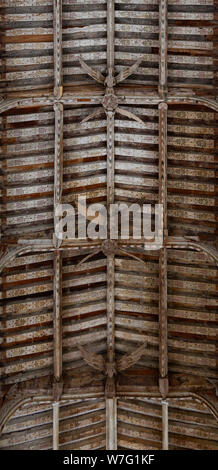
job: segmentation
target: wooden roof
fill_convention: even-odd
[[[0,432],[0,449],[218,449],[217,358],[217,265],[216,165],[217,135],[216,40],[217,0],[45,0],[1,0],[1,78],[0,82],[1,168],[1,293]],[[164,204],[164,244],[160,250],[144,250],[143,242],[133,239],[119,244],[114,251],[107,251],[100,241],[82,240],[59,242],[54,237],[54,206],[59,203],[75,204],[80,195],[85,195],[88,202]],[[81,349],[107,357],[112,349],[114,362],[135,351],[146,341],[144,354],[132,365],[115,376],[114,389],[109,393],[104,371],[94,370],[84,357]],[[116,103],[113,113],[101,104],[108,88]]]

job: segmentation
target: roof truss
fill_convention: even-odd
[[[218,103],[206,96],[199,96],[193,92],[188,93],[178,89],[176,93],[168,92],[167,73],[167,18],[168,14],[167,5],[167,0],[161,0],[159,10],[159,56],[160,60],[158,93],[152,93],[142,87],[138,87],[134,92],[125,85],[125,80],[117,89],[114,95],[113,84],[106,92],[117,99],[116,107],[112,111],[106,107],[107,123],[107,204],[114,203],[114,114],[118,105],[127,104],[153,104],[158,106],[159,114],[159,203],[163,204],[164,216],[164,246],[160,249],[159,262],[159,279],[160,283],[159,300],[159,387],[155,384],[152,389],[142,390],[137,384],[135,389],[126,387],[118,387],[115,396],[111,398],[106,397],[107,449],[117,449],[117,396],[131,397],[135,396],[158,397],[162,404],[163,449],[168,449],[168,404],[172,397],[192,396],[200,399],[202,387],[204,391],[209,387],[209,393],[215,388],[207,383],[185,384],[182,391],[178,387],[172,388],[169,383],[168,364],[167,284],[167,249],[174,248],[178,249],[186,247],[190,249],[205,252],[217,262],[217,253],[212,249],[202,244],[197,240],[191,239],[168,237],[167,212],[167,126],[168,106],[172,104],[197,104],[206,106],[215,111],[218,111]],[[60,401],[80,396],[89,397],[104,396],[104,391],[97,389],[88,391],[80,390],[66,390],[63,380],[62,351],[62,250],[70,249],[93,249],[100,243],[87,242],[82,240],[61,242],[54,237],[54,240],[40,241],[34,240],[30,243],[24,239],[18,239],[16,243],[9,240],[8,251],[4,251],[0,263],[2,269],[10,259],[26,252],[43,251],[52,251],[54,255],[54,368],[51,396],[40,396],[38,388],[34,388],[30,398],[21,399],[19,394],[13,403],[9,402],[8,410],[3,408],[1,415],[2,427],[20,403],[38,396],[37,400],[51,400],[53,404],[53,449],[59,449],[59,407]],[[69,93],[63,91],[62,40],[62,0],[54,0],[53,8],[54,42],[54,91],[52,95],[39,97],[19,96],[7,99],[3,99],[0,103],[0,112],[16,107],[41,106],[53,105],[55,116],[54,194],[54,207],[62,202],[63,174],[63,115],[65,106],[79,104],[94,104],[101,105],[102,101],[106,97],[104,88],[94,83],[92,87]],[[114,280],[114,252],[107,253],[107,355],[111,354],[115,355],[114,343],[115,339]],[[114,73],[114,0],[107,0],[107,71],[108,77],[112,77]],[[125,243],[133,246],[142,245],[142,241],[130,240]],[[217,417],[214,405],[209,404]]]

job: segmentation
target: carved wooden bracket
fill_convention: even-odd
[[[126,68],[122,71],[115,77],[114,74],[114,70],[110,68],[109,67],[108,74],[105,78],[100,72],[93,69],[89,66],[80,58],[79,59],[81,66],[87,74],[91,76],[94,80],[103,85],[110,91],[113,93],[113,87],[115,86],[122,81],[123,81],[135,72],[138,68],[140,64],[144,59],[144,56],[142,56],[131,66],[127,68]]]
[[[163,377],[165,378],[160,377],[159,380],[159,388],[162,398],[165,399],[167,397],[169,389],[169,382],[168,377]]]
[[[139,117],[132,113],[122,108],[118,107],[119,101],[117,97],[114,92],[114,86],[118,83],[126,79],[130,75],[138,68],[144,57],[141,57],[137,62],[120,73],[115,78],[114,75],[113,69],[110,68],[106,79],[100,72],[93,69],[89,66],[80,58],[79,59],[81,66],[87,74],[91,76],[94,80],[100,83],[106,87],[106,92],[103,98],[102,103],[103,109],[106,114],[111,113],[118,113],[136,121],[143,125],[145,125],[143,121]],[[100,115],[102,111],[102,109],[99,109],[93,113],[92,113],[85,118],[81,121],[83,123]]]
[[[124,254],[144,264],[146,262],[145,261],[129,252],[121,247],[119,242],[114,240],[108,239],[102,242],[100,247],[91,249],[89,254],[82,259],[77,265],[78,266],[79,266],[95,255],[101,252],[106,256],[118,254]]]
[[[53,398],[54,402],[58,402],[62,399],[61,398],[63,391],[63,382],[62,377],[58,382],[54,377],[53,388]]]
[[[102,372],[106,376],[105,391],[105,396],[108,398],[112,398],[116,396],[116,389],[115,376],[119,372],[126,370],[132,366],[144,355],[146,351],[147,343],[145,342],[134,351],[130,354],[125,354],[122,358],[118,360],[114,360],[114,352],[110,349],[107,356],[107,360],[100,354],[93,353],[85,349],[82,345],[78,344],[77,346],[80,351],[83,358],[86,363],[93,368],[98,370]]]
[[[204,253],[209,257],[217,264],[218,264],[218,251],[214,248],[210,246],[206,245],[200,241],[199,241],[198,237],[177,237],[171,236],[173,237],[167,237],[165,241],[165,245],[167,248],[186,249],[191,249],[195,251],[203,252]]]

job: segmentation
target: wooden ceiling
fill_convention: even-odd
[[[216,186],[217,114],[218,108],[216,80],[217,0],[44,0],[1,0],[1,79],[0,83],[1,161],[1,334],[0,449],[218,449],[217,358],[217,243]],[[54,236],[54,207],[59,203],[75,204],[80,195],[86,196],[88,201],[109,204],[113,202],[164,204],[164,244],[160,250],[144,250],[142,241],[132,239],[113,247],[89,240],[66,240],[61,243]],[[89,351],[90,361],[97,353],[118,366],[120,360],[127,365],[110,380],[105,370],[93,370],[83,351]],[[114,107],[102,106],[102,100],[109,95]],[[145,342],[143,354],[136,351]]]

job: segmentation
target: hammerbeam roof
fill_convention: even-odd
[[[1,373],[0,448],[63,449],[170,448],[217,449],[217,401],[216,397],[217,361],[216,336],[217,327],[216,266],[217,261],[215,196],[216,190],[216,74],[215,43],[216,0],[137,0],[55,1],[1,0],[0,9],[2,27],[1,46],[1,243]],[[164,245],[159,251],[144,251],[141,243],[132,239],[116,248],[80,240],[58,243],[54,238],[54,206],[58,203],[75,203],[79,195],[86,195],[89,202],[162,203],[164,208]]]

